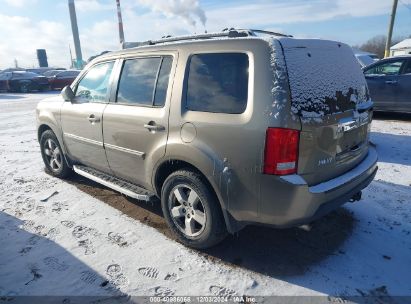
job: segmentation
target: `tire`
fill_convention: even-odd
[[[46,86],[44,87],[40,87],[39,91],[42,92],[46,92],[51,90],[50,86]]]
[[[161,201],[163,213],[168,224],[171,230],[178,240],[185,245],[193,248],[202,249],[211,247],[222,241],[227,236],[227,231],[222,212],[218,200],[215,195],[199,174],[189,170],[179,170],[168,176],[163,185],[161,193]]]
[[[57,138],[51,130],[47,130],[42,133],[40,140],[41,153],[46,169],[50,174],[56,177],[64,178],[70,175],[72,171],[67,164],[62,150]]]
[[[19,84],[19,92],[24,93],[29,93],[31,91],[30,88],[31,83],[27,82],[23,82]]]

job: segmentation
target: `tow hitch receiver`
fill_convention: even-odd
[[[360,190],[359,192],[352,196],[352,198],[348,201],[352,203],[356,201],[360,201],[362,196],[362,192]]]

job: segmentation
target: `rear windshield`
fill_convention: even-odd
[[[356,108],[357,104],[368,101],[369,97],[365,79],[362,71],[350,47],[341,43],[330,41],[307,39],[291,39],[288,38],[279,40],[283,47],[285,60],[287,68],[292,101],[291,108],[293,113],[307,117],[319,117]]]

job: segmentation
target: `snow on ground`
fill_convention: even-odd
[[[34,110],[37,102],[48,94],[1,94],[0,102],[0,296],[33,295],[147,295],[330,295],[338,297],[367,295],[380,296],[411,295],[411,206],[411,154],[409,150],[411,139],[411,121],[397,121],[377,120],[373,122],[372,139],[380,155],[379,170],[376,179],[363,193],[363,199],[360,203],[349,204],[313,224],[311,231],[299,229],[278,230],[262,227],[249,227],[212,249],[202,252],[188,249],[154,228],[132,218],[76,186],[80,181],[70,182],[53,178],[44,172],[36,136]],[[121,196],[113,191],[100,189],[109,196]]]

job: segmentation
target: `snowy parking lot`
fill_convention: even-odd
[[[214,295],[219,296],[271,296],[328,295],[341,298],[352,296],[371,296],[389,298],[396,304],[396,296],[411,296],[411,118],[378,116],[373,122],[371,138],[379,153],[379,169],[376,178],[368,188],[363,191],[363,198],[359,203],[349,204],[314,223],[309,231],[297,228],[280,230],[263,227],[248,227],[216,247],[206,251],[191,250],[174,241],[168,231],[159,206],[136,201],[75,175],[65,182],[45,174],[37,140],[34,109],[39,100],[56,93],[42,94],[0,94],[0,296],[36,295],[71,296],[77,295],[118,296],[118,301],[133,301],[129,296],[177,295],[182,296]]]

